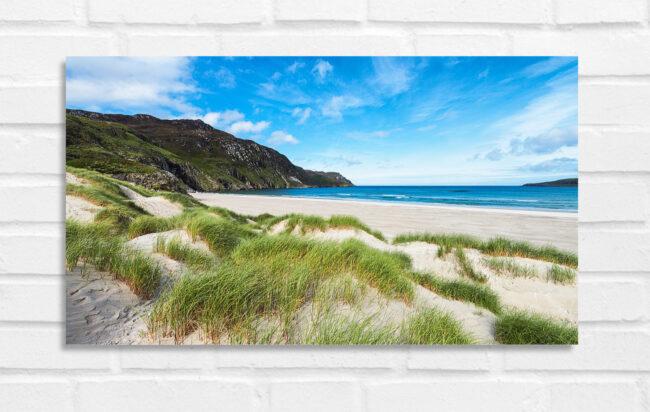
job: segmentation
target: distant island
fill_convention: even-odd
[[[184,193],[286,188],[325,187],[345,187],[354,186],[352,182],[337,172],[312,171],[294,165],[287,157],[273,149],[250,140],[238,138],[229,133],[216,129],[200,120],[188,120],[182,119],[166,120],[143,114],[131,115],[107,114],[67,109],[66,114],[66,164],[73,167],[89,169],[154,190],[166,190]]]
[[[527,183],[522,186],[539,187],[578,187],[578,178],[569,178],[567,179],[562,179],[554,181],[547,182],[533,183]]]

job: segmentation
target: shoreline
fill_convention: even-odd
[[[564,210],[525,208],[512,208],[492,206],[484,206],[453,204],[414,202],[403,202],[373,199],[349,199],[322,197],[304,196],[269,195],[251,194],[246,194],[234,192],[193,192],[188,194],[195,198],[202,195],[237,196],[264,198],[273,198],[294,199],[320,201],[331,201],[351,203],[368,203],[385,206],[408,206],[428,208],[437,208],[447,210],[455,210],[482,211],[498,213],[505,213],[524,214],[555,217],[577,218],[578,210],[574,211]]]
[[[264,213],[269,213],[277,216],[292,213],[312,214],[327,217],[338,214],[355,216],[374,229],[380,230],[390,240],[399,234],[423,232],[467,234],[485,239],[500,236],[530,242],[539,246],[552,245],[560,249],[577,253],[578,249],[578,213],[473,207],[391,202],[285,196],[273,196],[224,193],[197,192],[190,195],[209,206],[221,206],[242,214],[257,215]]]

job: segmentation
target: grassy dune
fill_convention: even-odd
[[[485,241],[475,237],[464,235],[455,235],[423,233],[421,234],[406,234],[397,236],[392,243],[397,244],[419,241],[436,244],[443,246],[447,249],[457,248],[462,247],[476,249],[484,253],[494,256],[503,256],[524,257],[552,262],[561,265],[577,268],[578,262],[577,254],[563,251],[551,246],[538,247],[526,242],[512,240],[499,237]]]
[[[224,208],[204,206],[187,195],[154,192],[90,171],[68,168],[70,172],[89,182],[91,186],[67,185],[66,193],[83,197],[104,207],[96,216],[94,223],[66,222],[66,262],[68,267],[96,268],[127,284],[135,293],[144,298],[156,297],[153,308],[147,319],[150,335],[160,338],[170,337],[179,344],[195,332],[209,341],[231,343],[364,344],[469,344],[476,340],[449,314],[433,308],[415,310],[415,284],[445,298],[472,303],[497,315],[496,338],[500,343],[572,343],[577,341],[577,329],[543,317],[505,308],[496,293],[485,284],[488,279],[473,266],[463,248],[473,248],[493,256],[523,256],[554,262],[546,277],[556,283],[574,282],[575,272],[563,266],[577,267],[577,256],[548,247],[542,248],[501,238],[484,241],[470,237],[426,234],[398,236],[393,243],[423,241],[440,245],[437,258],[444,259],[453,252],[459,274],[467,279],[445,279],[435,274],[414,271],[410,257],[403,253],[378,250],[352,238],[340,242],[315,240],[301,234],[338,228],[356,228],[384,241],[382,233],[373,230],[355,217],[334,215],[330,219],[296,214],[277,216],[266,214],[255,216],[241,215]],[[187,269],[184,275],[161,288],[161,269],[149,255],[126,248],[126,240],[151,233],[165,232],[173,229],[184,230],[192,237],[206,242],[210,251],[198,249],[176,238],[159,237],[154,250],[184,264]],[[184,212],[171,218],[156,217],[135,206],[121,191],[118,185],[124,185],[144,196],[164,196],[184,206]],[[380,316],[384,309],[381,304],[368,313],[369,296],[408,308],[408,317],[388,322]],[[496,272],[526,277],[526,270],[502,259],[488,258],[485,263]],[[271,235],[268,229],[286,220],[284,233]]]

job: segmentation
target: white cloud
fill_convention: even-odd
[[[297,122],[297,124],[304,124],[309,117],[310,117],[312,110],[312,109],[308,107],[303,109],[304,108],[297,107],[293,110],[292,115],[293,117],[297,117],[299,118]]]
[[[528,66],[522,70],[521,74],[526,77],[530,77],[530,78],[539,76],[553,72],[575,61],[575,58],[569,57],[552,57],[534,64]]]
[[[312,69],[311,73],[315,78],[317,82],[324,82],[327,75],[333,72],[333,66],[328,62],[320,59]]]
[[[209,112],[200,118],[206,123],[211,125],[216,128],[224,127],[236,121],[240,120],[244,118],[244,114],[236,110],[228,110],[221,112]]]
[[[489,67],[482,71],[482,72],[478,74],[477,78],[480,79],[487,77],[487,76],[489,73]]]
[[[236,82],[235,77],[230,70],[226,69],[225,67],[221,67],[215,74],[219,87],[228,88],[233,88],[236,86]]]
[[[413,70],[414,66],[412,60],[403,60],[398,58],[384,57],[372,58],[373,67],[375,71],[374,77],[371,79],[370,83],[377,87],[381,93],[390,97],[404,92],[410,89],[411,84],[416,76]]]
[[[275,81],[279,80],[282,75],[280,72],[275,72],[271,77],[271,79]]]
[[[249,121],[237,121],[229,126],[227,129],[228,132],[234,135],[245,133],[258,133],[267,128],[271,123],[267,121],[261,121],[256,123]]]
[[[342,119],[342,112],[347,109],[359,107],[364,105],[364,102],[359,98],[354,96],[344,95],[342,96],[335,96],[330,99],[321,109],[323,116],[330,117],[338,119]]]
[[[293,136],[283,131],[275,131],[271,133],[271,137],[267,140],[267,144],[268,143],[275,146],[287,143],[288,144],[297,144],[300,142]]]
[[[577,146],[578,142],[577,127],[571,126],[566,128],[555,128],[545,133],[535,136],[523,139],[514,139],[510,141],[511,153],[516,154],[526,154],[530,153],[537,154],[548,154],[553,153],[563,147],[572,147]]]
[[[523,171],[540,172],[558,173],[563,172],[573,172],[577,173],[578,169],[578,163],[577,159],[573,158],[561,157],[563,158],[557,158],[551,159],[535,164],[529,164],[524,166],[519,169]]]
[[[556,127],[561,123],[572,119],[577,116],[577,89],[575,84],[563,84],[558,87],[554,87],[550,92],[533,100],[523,108],[519,112],[500,120],[495,126],[502,131],[501,135],[510,134],[510,138],[524,138],[541,135]]]
[[[294,63],[287,67],[287,71],[291,73],[294,73],[299,69],[303,68],[305,65],[305,63],[299,62],[294,62]]]
[[[76,106],[108,106],[135,111],[141,110],[147,113],[175,111],[186,112],[196,112],[197,108],[186,102],[186,96],[198,92],[191,77],[192,59],[183,57],[69,57],[66,62],[66,104]]]

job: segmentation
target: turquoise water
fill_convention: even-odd
[[[578,204],[578,187],[534,187],[512,186],[356,186],[347,188],[316,188],[294,189],[275,189],[237,192],[239,194],[253,194],[260,195],[305,197],[390,202],[482,207],[564,211],[577,212]]]

